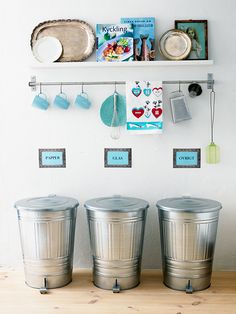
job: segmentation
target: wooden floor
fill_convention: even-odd
[[[22,272],[8,270],[0,272],[0,314],[89,314],[124,314],[128,313],[163,314],[190,314],[194,313],[209,314],[213,313],[232,314],[236,314],[236,272],[217,272],[213,273],[212,284],[210,288],[206,290],[189,294],[169,289],[162,284],[162,276],[160,271],[154,270],[149,270],[143,271],[141,284],[136,288],[124,291],[114,294],[110,291],[103,290],[95,287],[91,281],[91,270],[75,270],[73,277],[73,282],[65,287],[62,288],[49,290],[49,294],[41,295],[38,290],[30,288],[24,284],[24,276]]]

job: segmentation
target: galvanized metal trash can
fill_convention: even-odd
[[[90,200],[85,203],[85,208],[87,209],[87,213],[90,235],[90,239],[93,258],[93,281],[96,286],[105,289],[113,290],[113,292],[119,292],[120,290],[133,288],[139,284],[140,280],[140,276],[142,253],[147,208],[150,207],[148,203],[141,199],[127,197],[115,196],[113,197],[98,198]]]
[[[159,217],[162,253],[162,257],[164,284],[169,287],[176,290],[183,290],[189,293],[196,291],[205,289],[209,287],[211,283],[211,278],[213,258],[217,231],[219,211],[222,207],[220,203],[213,200],[197,198],[169,198],[158,201],[157,205],[159,213]]]
[[[71,282],[72,278],[74,239],[77,208],[79,204],[77,200],[72,198],[64,197],[53,195],[47,197],[29,198],[18,201],[14,204],[17,211],[22,251],[23,257],[26,284],[34,288],[39,288],[41,293],[46,293],[47,288],[56,288],[64,286]]]

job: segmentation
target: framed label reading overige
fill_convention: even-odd
[[[65,168],[66,166],[66,152],[64,148],[58,148],[60,149],[55,148],[57,149],[39,149],[39,167],[42,168]]]
[[[197,148],[198,149],[192,148],[188,148],[190,149],[173,149],[173,167],[176,168],[200,168],[201,166],[201,149]]]
[[[104,167],[121,168],[131,168],[132,166],[132,149],[130,148],[105,148],[104,151]]]

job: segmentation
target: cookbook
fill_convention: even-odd
[[[133,61],[133,25],[125,23],[123,24],[96,24],[96,62],[114,62]]]
[[[155,18],[153,17],[145,17],[141,18],[121,18],[121,23],[128,23],[133,25],[134,50],[134,60],[137,61],[151,61],[155,59],[156,52],[155,49]]]

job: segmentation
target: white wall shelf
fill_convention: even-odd
[[[98,68],[102,68],[109,67],[107,68],[117,67],[121,68],[122,67],[142,67],[175,66],[209,66],[214,64],[213,60],[191,60],[173,61],[165,60],[167,61],[162,60],[160,61],[144,61],[138,62],[140,61],[122,62],[96,62],[92,61],[82,62],[63,62],[45,63],[33,62],[30,67],[33,68],[51,69],[55,69],[60,68],[60,69],[67,68],[87,68],[91,67]]]

